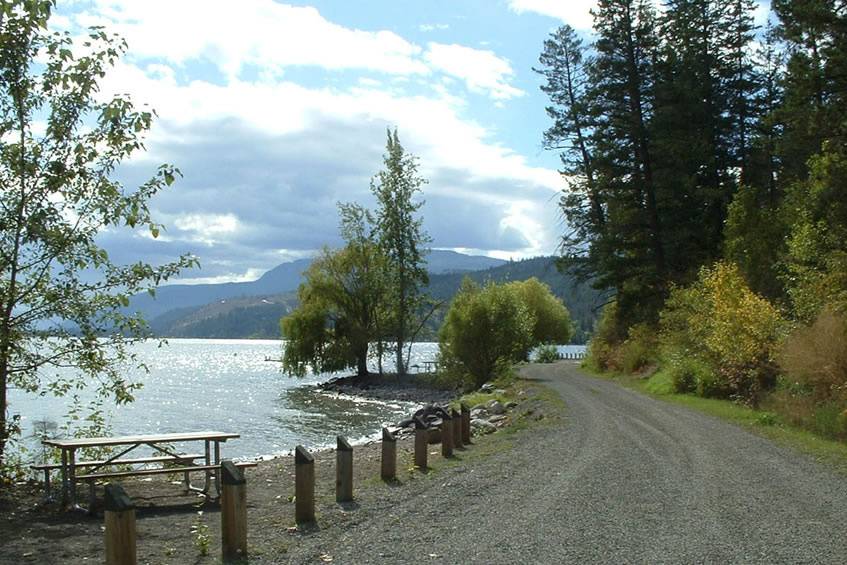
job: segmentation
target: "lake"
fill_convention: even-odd
[[[342,435],[356,442],[377,437],[383,424],[394,423],[408,416],[419,406],[409,402],[382,402],[329,393],[317,389],[316,385],[339,374],[310,375],[299,380],[281,373],[280,363],[266,360],[281,358],[282,342],[278,340],[171,339],[161,349],[155,340],[135,345],[140,361],[147,363],[149,374],[138,371],[130,376],[144,383],[132,404],[116,407],[108,404],[112,435],[127,435],[212,430],[240,433],[241,437],[225,444],[223,452],[226,457],[247,458],[277,455],[290,452],[298,443],[310,448],[335,446],[335,435]],[[21,413],[24,436],[31,436],[34,423],[43,420],[61,423],[68,408],[68,399],[47,396],[41,397],[16,390],[10,390],[10,413]],[[435,358],[438,348],[436,343],[415,343],[412,348],[411,364]]]

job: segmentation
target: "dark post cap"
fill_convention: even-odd
[[[388,428],[384,427],[382,429],[382,441],[387,442],[392,442],[396,441],[396,437],[390,432]]]
[[[452,410],[452,419],[461,418],[461,413],[454,408]]]
[[[243,470],[238,467],[230,460],[224,460],[221,464],[221,480],[224,485],[241,485],[246,483],[244,476]]]
[[[107,511],[116,512],[120,512],[134,509],[134,506],[122,486],[116,483],[110,483],[105,486],[104,509]]]
[[[461,412],[470,412],[470,410],[466,403],[462,402],[460,406],[461,406]]]
[[[314,463],[314,457],[307,449],[300,445],[297,445],[295,451],[295,464],[297,465]]]
[[[337,438],[337,451],[352,451],[353,449],[349,443],[347,439],[339,435]]]

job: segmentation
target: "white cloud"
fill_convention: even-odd
[[[449,44],[429,43],[425,58],[432,67],[453,76],[464,80],[469,89],[476,92],[488,92],[493,99],[507,99],[523,95],[523,91],[508,84],[514,74],[510,64],[507,60],[498,56],[492,51],[475,49],[455,44]]]
[[[562,185],[556,170],[530,166],[525,157],[497,141],[492,129],[467,117],[466,89],[493,98],[495,104],[525,94],[511,84],[514,74],[510,62],[491,51],[433,42],[421,48],[390,32],[350,30],[326,20],[313,8],[296,8],[264,0],[251,0],[223,10],[220,2],[100,0],[102,12],[74,20],[104,24],[128,37],[131,57],[119,63],[103,83],[102,94],[130,92],[134,101],[151,105],[159,115],[147,143],[148,150],[129,162],[140,173],[161,162],[174,162],[187,176],[156,200],[157,218],[171,229],[156,241],[138,237],[150,249],[192,251],[200,255],[204,273],[195,281],[242,280],[252,267],[266,268],[338,240],[334,202],[368,198],[368,178],[380,168],[385,128],[398,126],[403,144],[421,159],[421,173],[432,181],[425,189],[427,221],[440,226],[435,210],[449,210],[444,230],[432,229],[436,244],[482,247],[491,240],[492,254],[520,257],[552,252],[555,239],[555,207],[548,204]],[[327,79],[318,86],[297,84],[285,68],[297,65],[364,71],[342,80]],[[197,59],[218,65],[226,81],[199,80],[189,63]],[[449,207],[455,202],[464,206],[462,216]],[[295,37],[284,38],[290,26]],[[259,80],[247,80],[254,70]]]
[[[229,83],[237,83],[246,68],[256,69],[261,82],[273,82],[283,76],[287,68],[309,66],[333,71],[354,70],[377,72],[401,77],[416,76],[427,77],[438,71],[462,79],[472,91],[503,100],[524,94],[510,84],[514,74],[508,61],[490,51],[455,45],[430,44],[427,50],[390,31],[366,31],[347,28],[327,20],[314,7],[299,7],[276,3],[272,0],[242,0],[235,11],[231,3],[220,0],[146,0],[96,0],[99,12],[74,15],[79,26],[103,25],[127,38],[133,57],[161,59],[176,67],[181,67],[192,61],[206,61],[216,65]],[[447,30],[449,24],[424,24],[420,29]],[[162,72],[162,65],[158,65],[153,71]]]
[[[530,12],[539,14],[560,20],[570,25],[576,29],[585,30],[591,29],[593,22],[590,10],[596,6],[596,0],[509,0],[509,8],[519,14]]]
[[[243,273],[237,274],[229,274],[205,277],[182,278],[177,281],[171,281],[180,284],[217,284],[228,283],[251,282],[260,278],[265,271],[264,269],[250,268]]]
[[[299,7],[276,3],[272,0],[241,0],[237,5],[224,0],[144,0],[97,0],[98,13],[77,16],[79,23],[85,25],[100,23],[124,35],[134,56],[162,58],[178,66],[196,59],[212,60],[231,81],[249,64],[278,72],[288,66],[312,65],[334,70],[347,69],[365,69],[400,74],[426,74],[428,70],[418,57],[422,49],[390,31],[365,31],[343,27],[326,20],[314,7]]]
[[[527,166],[525,157],[491,141],[491,131],[461,115],[463,100],[444,92],[437,96],[403,95],[374,86],[355,86],[346,90],[327,88],[307,88],[292,82],[264,83],[235,82],[222,86],[200,81],[179,85],[157,73],[151,75],[131,65],[120,64],[104,83],[104,93],[132,91],[134,99],[147,103],[156,109],[162,122],[184,126],[211,119],[235,119],[256,129],[276,136],[311,130],[320,119],[331,118],[348,123],[365,122],[399,126],[403,136],[414,144],[414,152],[421,156],[425,168],[445,167],[467,171],[470,176],[480,179],[509,178],[557,190],[561,185],[557,171]],[[167,155],[156,155],[156,145],[151,143],[145,159],[153,161],[168,161]],[[158,127],[152,141],[170,141],[168,128]],[[179,143],[188,144],[194,142],[190,134],[181,133]]]
[[[450,28],[449,24],[438,23],[440,24],[422,24],[418,26],[419,31],[426,32],[430,32],[438,30],[438,31],[442,31],[446,30]]]
[[[220,215],[216,214],[189,213],[178,216],[173,220],[172,224],[176,229],[186,233],[188,240],[211,246],[225,237],[231,237],[240,229],[240,223],[237,217],[231,214]]]

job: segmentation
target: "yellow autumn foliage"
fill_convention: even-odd
[[[735,264],[721,262],[702,269],[697,280],[691,286],[675,288],[666,302],[660,321],[663,357],[672,370],[695,365],[699,368],[689,380],[682,379],[690,389],[704,396],[732,397],[749,403],[756,403],[761,393],[774,385],[776,375],[775,354],[785,329],[785,322],[776,308],[766,300],[752,292]]]

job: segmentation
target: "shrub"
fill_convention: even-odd
[[[703,382],[709,379],[712,372],[711,368],[700,360],[690,357],[685,356],[681,357],[672,357],[666,360],[666,369],[669,374],[673,390],[679,393],[690,393],[697,392],[699,383]]]
[[[469,374],[476,386],[481,385],[496,375],[498,367],[502,367],[504,362],[511,363],[525,359],[534,344],[532,333],[535,320],[532,314],[513,288],[507,285],[488,284],[483,288],[466,278],[451,304],[439,334],[441,361],[455,372]]]
[[[617,365],[616,359],[614,359],[616,348],[625,338],[626,332],[618,318],[618,310],[616,301],[612,301],[605,306],[596,324],[593,335],[589,341],[586,362],[589,367],[598,371],[614,370]]]
[[[467,377],[476,386],[509,371],[514,362],[528,360],[531,349],[541,343],[568,342],[573,332],[569,314],[563,303],[553,295],[548,286],[533,278],[526,281],[503,284],[490,283],[483,287],[466,278],[451,304],[439,333],[441,363],[456,380],[466,382]]]
[[[626,373],[635,373],[656,361],[657,338],[655,329],[644,323],[630,327],[627,338],[619,347],[617,353],[614,357],[617,369]]]
[[[544,345],[536,350],[535,355],[535,361],[539,363],[553,363],[559,359],[559,355],[558,350],[555,346],[551,345]]]
[[[655,329],[646,323],[637,324],[627,329],[624,322],[619,319],[619,312],[616,302],[611,302],[604,309],[598,321],[594,334],[588,344],[587,365],[593,369],[602,372],[606,371],[632,373],[640,370],[656,361],[657,338]]]
[[[824,307],[811,326],[795,328],[789,335],[778,352],[778,363],[781,368],[790,378],[809,387],[818,401],[824,401],[832,399],[847,400],[847,316],[837,313],[832,307]]]
[[[774,306],[751,291],[735,265],[726,263],[719,263],[712,267],[702,269],[697,281],[689,287],[673,289],[662,313],[660,323],[663,358],[673,364],[676,360],[686,358],[701,365],[696,372],[696,392],[704,396],[733,398],[755,405],[764,391],[773,387],[776,378],[775,353],[783,332],[784,322]],[[681,386],[691,386],[682,379]]]
[[[534,277],[523,281],[508,283],[508,287],[512,289],[521,299],[534,319],[532,330],[533,343],[568,343],[573,335],[574,331],[569,312],[562,301],[552,293],[549,286]]]

